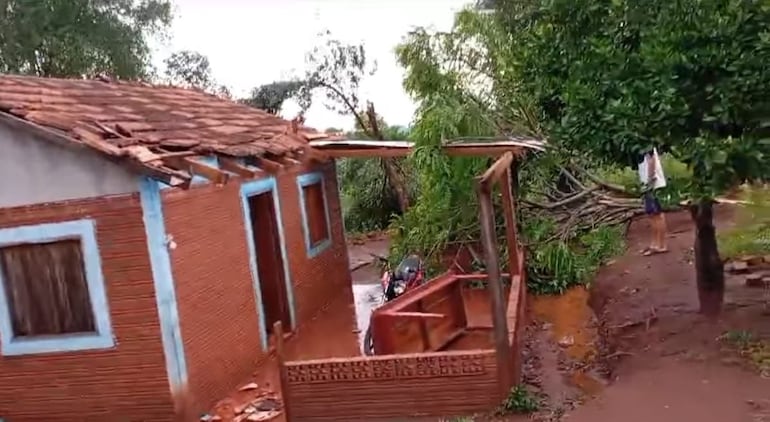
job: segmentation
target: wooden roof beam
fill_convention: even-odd
[[[263,169],[269,173],[277,173],[283,170],[284,166],[280,163],[269,159],[264,157],[246,157],[246,163],[253,166]]]
[[[167,166],[181,170],[186,170],[191,174],[203,177],[218,185],[225,185],[229,179],[229,174],[206,164],[189,157],[171,156],[173,157],[166,157],[162,159],[163,163]]]
[[[259,177],[263,172],[259,170],[253,170],[242,165],[233,159],[219,156],[218,159],[220,168],[225,171],[235,174],[242,178],[251,179]]]
[[[330,160],[331,156],[326,153],[312,147],[308,146],[303,149],[302,153],[302,157],[303,161],[308,161],[325,162]]]

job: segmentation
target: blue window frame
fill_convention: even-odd
[[[22,244],[46,244],[54,242],[77,239],[81,248],[86,285],[93,314],[94,332],[31,336],[15,336],[13,327],[10,298],[5,277],[8,273],[0,259],[0,354],[7,356],[88,350],[109,348],[115,345],[106,295],[100,256],[95,231],[95,223],[91,218],[64,222],[23,226],[0,229],[0,249]]]
[[[318,172],[304,174],[297,177],[297,181],[299,192],[304,235],[307,253],[308,257],[312,258],[318,255],[325,250],[331,245],[331,229],[328,202],[324,177],[322,173]]]

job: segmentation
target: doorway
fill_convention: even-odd
[[[249,213],[249,222],[251,226],[262,304],[262,311],[264,315],[265,331],[268,336],[272,334],[274,322],[281,321],[284,331],[288,332],[292,331],[290,303],[287,289],[282,250],[279,222],[272,189],[247,197]]]

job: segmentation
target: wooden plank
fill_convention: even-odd
[[[301,162],[291,157],[287,156],[281,156],[276,160],[280,163],[284,165],[290,165],[288,166],[300,164]]]
[[[192,151],[185,151],[167,152],[157,152],[155,156],[150,159],[141,161],[146,162],[159,161],[164,158],[171,157],[189,157],[199,155],[199,153]],[[130,149],[136,146],[127,146],[122,149]]]
[[[400,147],[382,147],[354,148],[319,148],[314,151],[321,152],[329,158],[387,158],[404,157],[409,156],[412,152],[414,148]],[[525,150],[523,147],[503,145],[475,146],[447,145],[442,148],[445,154],[452,156],[490,156],[495,157],[509,152],[516,155],[521,155]]]
[[[446,340],[439,345],[434,351],[443,351],[445,350],[465,333],[465,328],[460,328],[448,336]]]
[[[418,312],[393,312],[388,314],[397,318],[413,319],[440,319],[447,318],[445,314],[436,313]]]
[[[330,156],[326,152],[322,152],[319,150],[308,146],[303,149],[303,156],[312,161],[321,162],[325,162],[330,160]]]
[[[483,188],[489,189],[491,188],[490,184],[499,181],[507,172],[513,160],[513,154],[509,152],[504,154],[483,173],[479,180]]]
[[[502,203],[504,214],[506,238],[508,253],[508,269],[511,274],[518,275],[519,266],[518,263],[518,258],[520,248],[518,241],[517,226],[516,209],[511,184],[511,169],[509,164],[506,168],[500,180],[500,185],[502,196]]]
[[[218,169],[188,157],[167,157],[162,160],[165,165],[182,170],[186,170],[193,174],[201,176],[209,180],[218,185],[226,184],[229,179],[229,175],[226,173]]]
[[[218,158],[220,168],[225,171],[233,173],[241,177],[249,179],[255,178],[259,177],[262,173],[261,171],[255,170],[250,169],[240,164],[235,160],[230,158],[222,157]]]
[[[494,331],[495,348],[497,357],[500,397],[505,397],[512,387],[513,369],[514,362],[512,360],[507,323],[506,302],[504,296],[500,270],[493,203],[490,186],[482,181],[478,184],[477,191],[479,206],[479,217],[481,225],[481,241],[484,253],[484,259],[489,277],[487,290],[490,294]]]
[[[250,157],[246,159],[248,165],[249,164],[255,166],[261,169],[263,169],[269,173],[276,173],[281,171],[284,167],[282,164],[263,157]]]

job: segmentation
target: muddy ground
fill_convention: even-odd
[[[728,277],[723,315],[716,322],[699,316],[692,258],[693,230],[687,213],[669,214],[669,253],[647,257],[640,256],[639,250],[645,247],[648,237],[648,223],[643,220],[633,222],[628,233],[627,253],[602,267],[590,289],[576,288],[562,296],[531,298],[533,325],[529,329],[525,381],[545,397],[542,411],[528,417],[543,421],[598,422],[672,421],[727,422],[770,422],[770,374],[764,373],[736,352],[736,347],[725,340],[725,334],[750,333],[756,338],[770,339],[770,313],[767,308],[770,292],[744,286],[741,277]],[[731,210],[722,207],[717,214],[718,230],[729,228],[731,219]],[[502,420],[521,420],[518,416]]]

